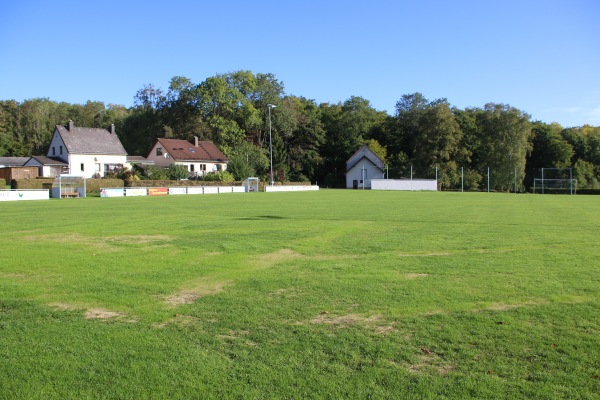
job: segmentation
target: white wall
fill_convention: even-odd
[[[293,186],[291,185],[287,186],[281,185],[283,186],[265,186],[265,192],[279,192],[298,191],[302,191],[319,190],[319,186],[313,185],[310,186],[306,185],[307,186],[301,185]]]
[[[81,175],[86,177],[84,178],[91,178],[98,172],[102,178],[104,175],[104,168],[105,164],[110,164],[114,165],[119,164],[129,168],[131,166],[127,162],[127,155],[70,155],[69,160],[70,169],[69,174],[74,175]],[[96,171],[96,164],[100,164],[100,170]],[[81,170],[81,164],[84,164],[84,171]]]
[[[408,180],[410,179],[400,180],[373,179],[371,183],[372,185],[372,190],[403,190],[407,191],[414,190],[420,191],[424,190],[433,191],[437,191],[437,180],[430,180],[418,179]]]

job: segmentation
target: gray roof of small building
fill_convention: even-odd
[[[97,128],[74,127],[70,131],[67,126],[57,125],[56,128],[67,148],[67,151],[71,154],[98,154],[121,155],[128,155],[117,135],[105,129]]]
[[[33,156],[30,158],[36,161],[42,165],[46,165],[50,166],[51,165],[55,165],[68,166],[68,163],[65,162],[57,158],[55,158],[44,156]]]
[[[376,154],[365,144],[358,149],[349,159],[346,164],[346,171],[349,171],[351,169],[363,159],[367,159],[374,165],[382,171],[384,167],[384,161]]]
[[[0,166],[24,166],[24,164],[31,158],[29,157],[0,157]]]

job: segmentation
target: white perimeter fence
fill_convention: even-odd
[[[11,189],[12,190],[0,190],[0,201],[10,201],[33,200],[49,200],[49,189],[19,189],[15,190]]]
[[[315,185],[297,185],[295,186],[291,185],[289,186],[265,186],[265,192],[279,192],[300,191],[304,191],[319,190],[319,186]]]
[[[190,186],[186,187],[167,187],[137,188],[100,188],[100,197],[122,197],[145,196],[183,195],[190,194],[210,194],[233,193],[241,193],[248,192],[250,188],[243,186]],[[319,190],[319,186],[266,186],[265,192],[299,191],[314,190]]]
[[[437,191],[437,180],[419,179],[403,179],[399,180],[381,179],[371,179],[371,190],[390,190],[413,191]]]

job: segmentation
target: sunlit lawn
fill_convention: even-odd
[[[0,399],[160,398],[599,398],[600,352],[600,201],[597,197],[468,193],[422,193],[324,190],[317,192],[171,196],[162,198],[98,198],[0,203]]]

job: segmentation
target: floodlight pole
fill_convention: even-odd
[[[267,104],[267,106],[269,110],[269,129],[270,149],[270,185],[272,186],[274,185],[273,174],[273,154],[272,145],[271,124],[271,110],[272,108],[276,108],[276,106],[272,104]]]

